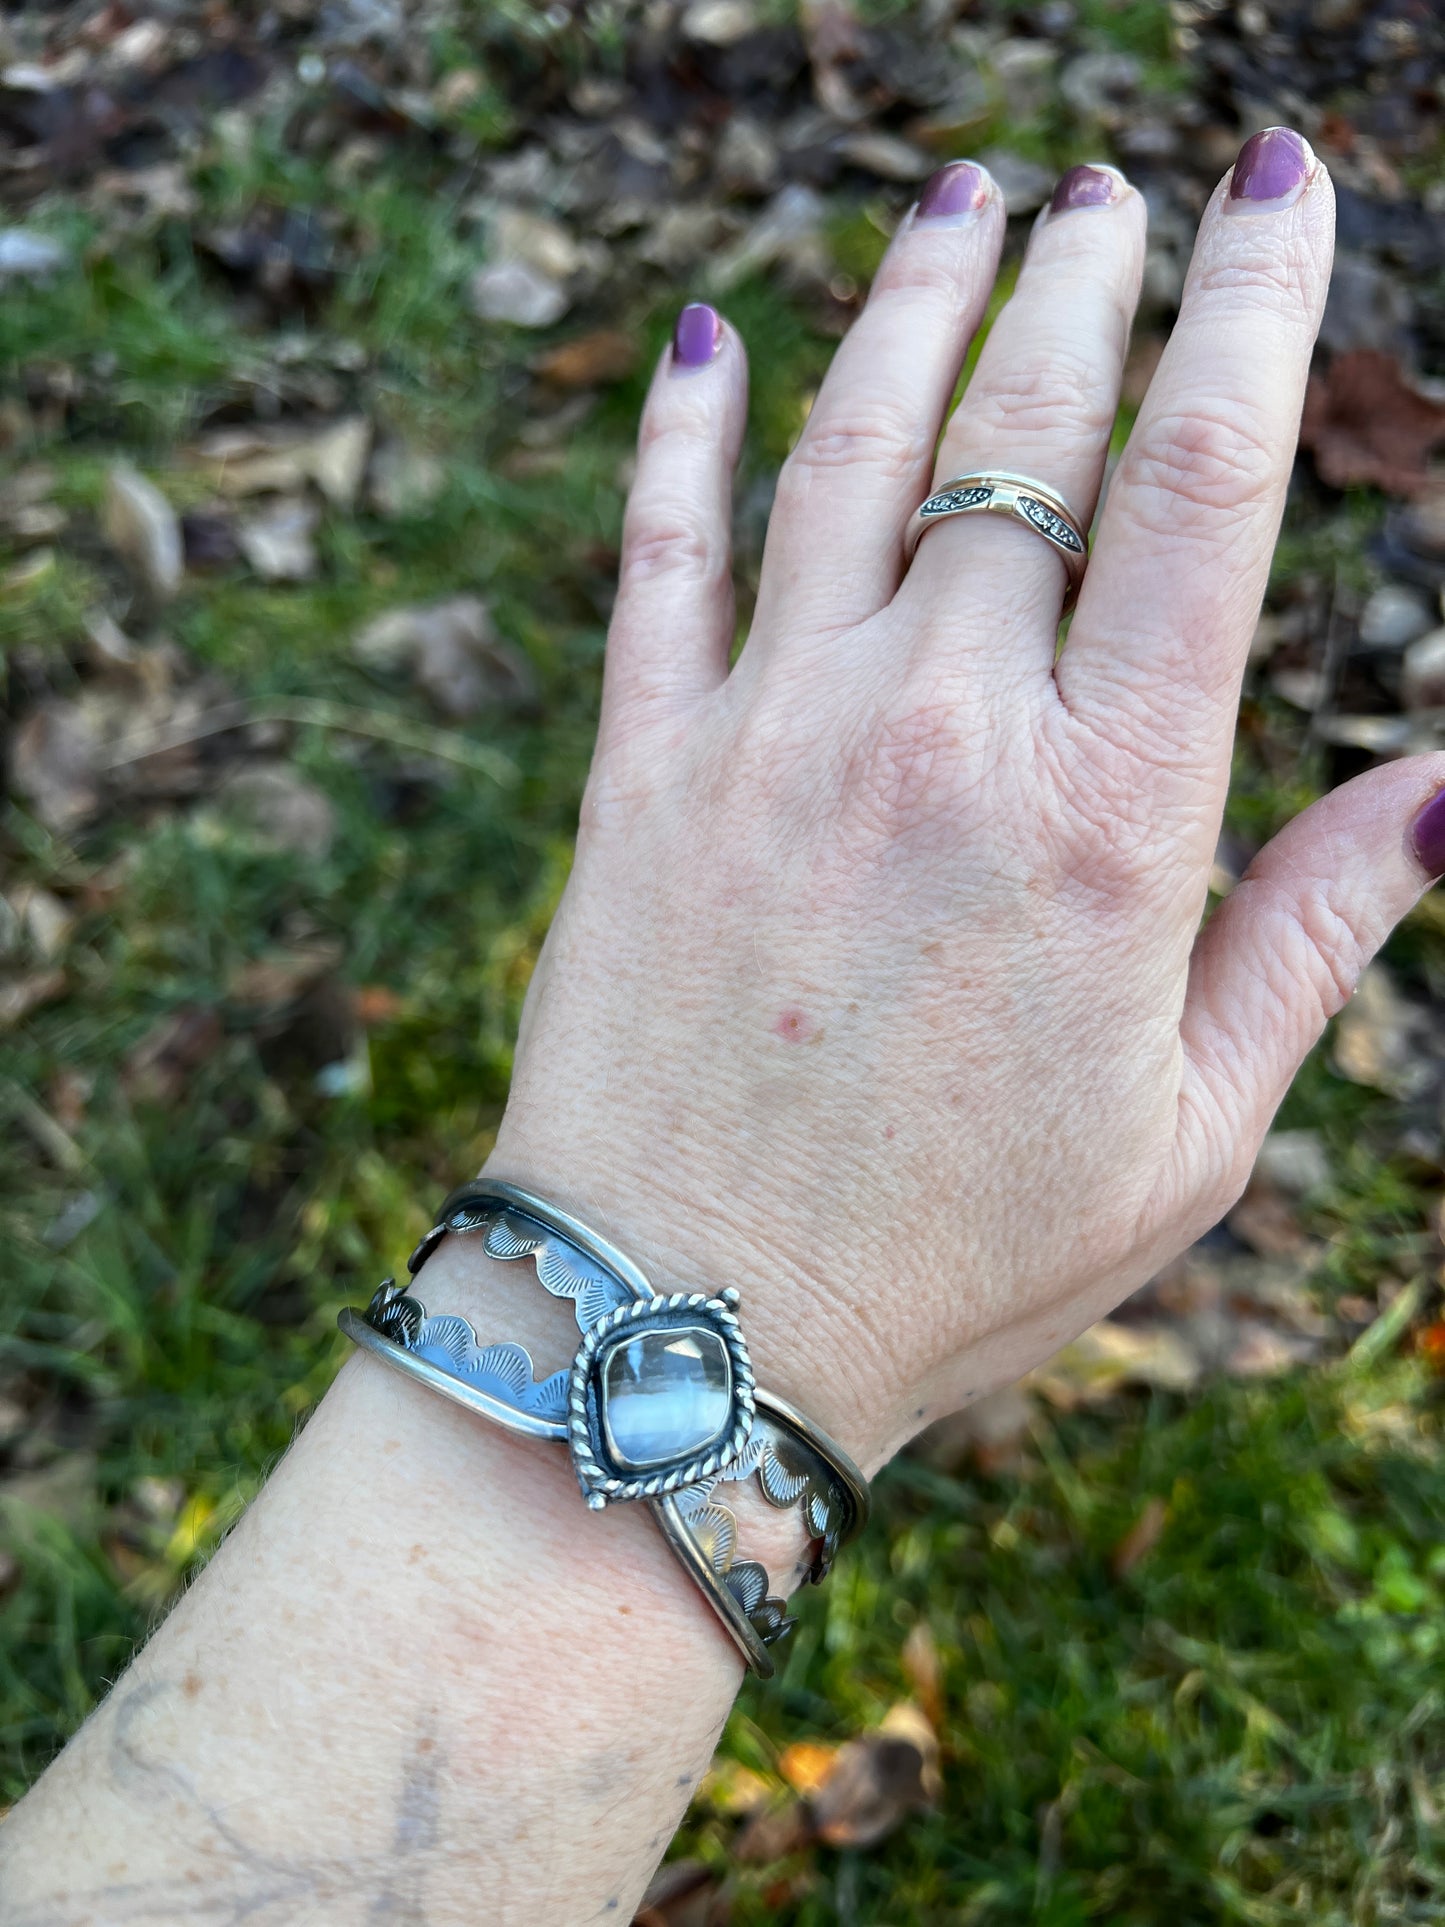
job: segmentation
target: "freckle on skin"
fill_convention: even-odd
[[[412,1566],[425,1556],[425,1548],[423,1544],[417,1543],[412,1546],[407,1556],[407,1565]]]
[[[202,1682],[199,1676],[194,1673],[187,1673],[182,1682],[182,1691],[184,1696],[189,1699],[197,1697],[201,1690]]]

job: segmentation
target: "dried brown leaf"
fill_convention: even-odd
[[[808,1800],[817,1836],[830,1845],[841,1847],[869,1847],[886,1837],[914,1810],[936,1803],[940,1791],[937,1738],[931,1725],[918,1707],[905,1703],[892,1707],[878,1727],[838,1748],[829,1776]]]
[[[619,330],[599,329],[572,339],[542,353],[533,360],[532,367],[536,374],[553,386],[568,389],[592,387],[620,380],[632,372],[638,358],[638,348],[634,337]]]
[[[1300,430],[1300,443],[1312,452],[1321,477],[1338,489],[1368,484],[1399,496],[1415,496],[1430,487],[1429,456],[1445,442],[1445,406],[1414,388],[1393,356],[1374,349],[1358,349],[1336,357],[1325,373],[1311,376]]]
[[[179,521],[175,511],[157,486],[126,462],[117,462],[108,473],[102,511],[102,528],[107,540],[154,602],[167,601],[177,593],[183,577],[183,552]]]
[[[1151,1496],[1145,1503],[1134,1523],[1114,1547],[1110,1560],[1111,1570],[1116,1578],[1124,1578],[1156,1547],[1168,1523],[1169,1509],[1159,1496]]]
[[[68,977],[62,969],[48,969],[0,981],[0,1029],[8,1028],[22,1021],[35,1010],[61,997],[68,987]]]
[[[128,1054],[122,1068],[122,1082],[131,1097],[154,1104],[173,1104],[183,1095],[192,1073],[205,1064],[221,1046],[225,1032],[214,1007],[188,1003],[163,1016]]]

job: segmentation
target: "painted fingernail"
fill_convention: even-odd
[[[1110,168],[1082,163],[1070,169],[1059,179],[1049,204],[1049,214],[1059,214],[1076,209],[1110,204],[1118,199],[1125,184],[1122,175]]]
[[[692,302],[682,309],[675,325],[672,348],[672,360],[674,368],[686,370],[701,368],[713,360],[721,344],[723,328],[721,318],[710,305]]]
[[[1445,876],[1445,788],[1433,796],[1414,819],[1411,835],[1415,854],[1428,875],[1434,878]]]
[[[1273,127],[1256,134],[1244,143],[1232,169],[1226,205],[1245,205],[1255,210],[1263,206],[1285,206],[1296,200],[1314,171],[1315,159],[1311,149],[1299,134],[1287,127]]]
[[[921,219],[959,218],[975,213],[985,205],[990,197],[992,186],[991,178],[984,169],[969,161],[955,161],[938,170],[926,183],[917,204],[917,216]]]

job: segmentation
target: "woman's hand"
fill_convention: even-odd
[[[1375,946],[1445,859],[1445,756],[1394,764],[1332,795],[1281,835],[1197,938],[1228,769],[1235,702],[1279,516],[1330,252],[1330,185],[1294,135],[1252,141],[1206,214],[1182,315],[1112,487],[1066,651],[1054,661],[1061,564],[1040,538],[988,514],[934,526],[901,578],[902,529],[928,487],[937,432],[993,273],[1004,223],[996,189],[964,163],[938,176],[896,242],[782,477],[753,633],[732,673],[726,500],[744,415],[742,349],[707,310],[689,310],[650,395],[578,864],[534,981],[495,1170],[571,1205],[670,1282],[737,1283],[759,1372],[873,1464],[933,1413],[1020,1371],[1103,1310],[1229,1204],[1291,1073]],[[515,1439],[361,1357],[338,1380],[257,1504],[0,1836],[7,1923],[475,1919],[549,1927],[628,1918],[719,1732],[739,1674],[738,1656],[640,1507],[588,1514],[561,1454]],[[1066,176],[946,438],[937,472],[1022,469],[1093,511],[1143,253],[1144,207],[1123,179],[1098,168]],[[526,1339],[558,1305],[454,1237],[427,1264],[426,1300]]]
[[[746,409],[742,344],[707,308],[688,309],[647,401],[608,659],[604,711],[573,876],[530,989],[508,1115],[490,1168],[567,1201],[649,1262],[659,1280],[738,1284],[760,1374],[876,1465],[927,1419],[1021,1373],[1116,1302],[1229,1207],[1294,1071],[1384,935],[1426,885],[1430,826],[1411,844],[1411,821],[1445,779],[1445,757],[1421,757],[1370,773],[1309,810],[1270,845],[1200,936],[1243,668],[1269,569],[1331,257],[1332,193],[1325,171],[1295,134],[1277,129],[1252,139],[1204,214],[1180,317],[1110,487],[1066,648],[1055,658],[1063,568],[1045,541],[996,515],[958,517],[931,528],[904,574],[902,532],[931,480],[998,468],[1038,477],[1090,517],[1099,493],[1144,252],[1144,202],[1112,169],[1074,169],[1035,228],[1017,285],[934,457],[964,353],[988,298],[1005,225],[998,189],[967,162],[943,170],[897,237],[779,481],[754,624],[734,668],[728,497]]]

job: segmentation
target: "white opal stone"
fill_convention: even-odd
[[[732,1415],[732,1379],[730,1355],[718,1332],[701,1325],[648,1330],[614,1344],[604,1356],[601,1375],[601,1414],[609,1451],[618,1466],[642,1470],[698,1454],[726,1428]]]

